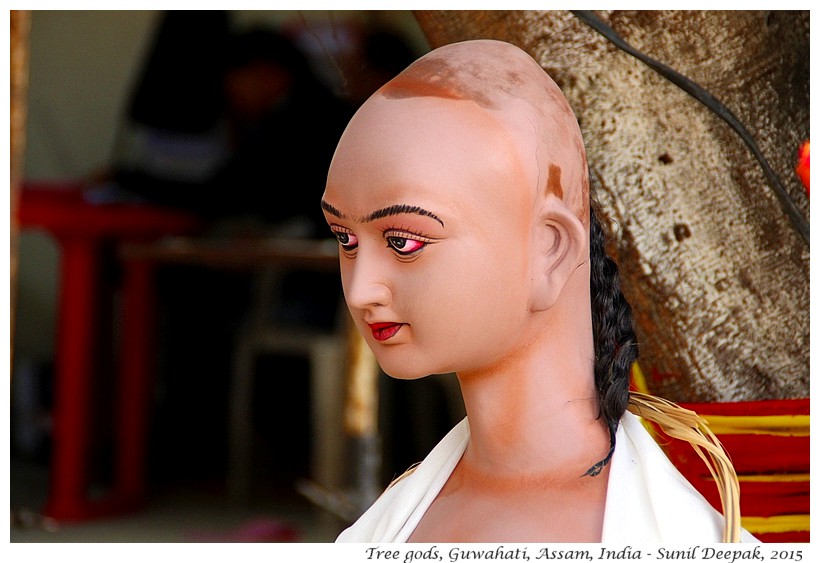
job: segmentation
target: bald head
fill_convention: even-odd
[[[490,113],[508,129],[511,138],[525,161],[529,160],[531,181],[535,189],[557,196],[587,225],[589,194],[586,156],[582,136],[572,109],[556,84],[526,52],[511,44],[492,40],[475,40],[445,45],[420,58],[378,91],[373,97],[391,100],[425,97],[467,101]]]
[[[535,354],[535,343],[570,348],[589,339],[589,297],[588,194],[584,148],[575,117],[557,86],[527,54],[512,45],[493,41],[474,41],[444,46],[421,58],[370,97],[354,115],[340,140],[329,169],[322,207],[329,226],[340,241],[343,288],[350,311],[388,373],[417,377],[426,373],[481,372],[510,359],[525,349]],[[372,324],[403,323],[396,339],[383,346]]]

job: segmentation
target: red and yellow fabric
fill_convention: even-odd
[[[740,483],[740,505],[742,526],[764,542],[808,542],[810,535],[810,466],[810,411],[808,398],[795,399],[716,403],[680,403],[682,407],[695,411],[708,422],[709,427],[722,443],[732,462]],[[670,439],[653,427],[655,438],[681,472],[715,508],[720,509],[720,495],[708,468],[686,442]],[[639,366],[635,364],[632,371],[632,390],[647,393],[644,377]]]

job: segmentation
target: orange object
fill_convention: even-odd
[[[809,191],[810,163],[810,143],[807,139],[800,147],[798,151],[798,155],[797,164],[795,170],[802,182],[808,195]]]

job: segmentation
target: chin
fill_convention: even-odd
[[[422,366],[418,366],[409,361],[402,361],[402,359],[385,357],[385,354],[377,354],[376,359],[383,372],[394,379],[403,380],[413,380],[423,378],[433,373],[426,370]]]
[[[401,373],[397,373],[389,372],[385,370],[385,373],[389,376],[394,379],[401,380],[407,380],[407,381],[420,379],[426,377],[431,374],[425,373],[407,373],[403,372]]]
[[[417,370],[408,369],[406,366],[399,368],[391,369],[380,363],[380,365],[385,374],[395,379],[402,380],[414,380],[423,378],[431,374],[427,372],[421,372]]]
[[[430,375],[446,373],[450,373],[454,371],[451,367],[452,362],[450,356],[437,347],[421,344],[417,342],[408,342],[392,345],[385,345],[367,341],[382,371],[390,377],[400,380],[414,380],[424,378]]]

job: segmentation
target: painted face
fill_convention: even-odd
[[[376,96],[369,101],[352,120],[342,138],[332,161],[322,204],[326,220],[339,241],[342,284],[351,315],[385,372],[399,378],[415,378],[434,373],[479,372],[507,359],[515,348],[527,344],[533,236],[534,190],[506,129],[488,112],[471,103],[430,97],[390,100]]]

